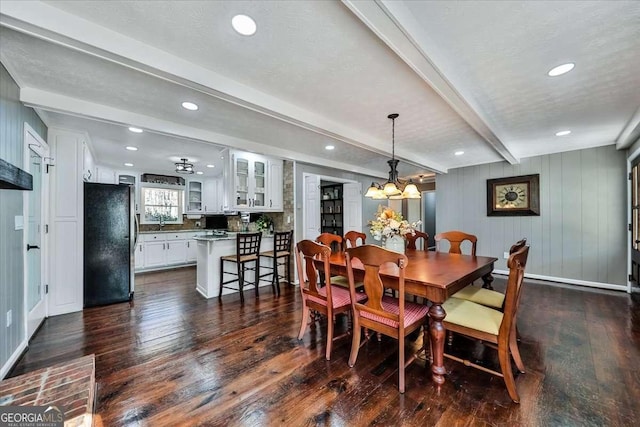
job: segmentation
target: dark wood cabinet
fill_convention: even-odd
[[[343,236],[343,193],[342,184],[334,184],[332,185],[325,185],[321,186],[321,229],[323,233],[331,233]]]

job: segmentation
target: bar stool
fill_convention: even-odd
[[[224,256],[220,257],[220,290],[219,297],[221,297],[223,288],[239,290],[241,303],[245,301],[243,293],[245,281],[245,271],[254,271],[255,279],[254,286],[256,297],[258,296],[259,270],[260,264],[259,259],[259,255],[262,233],[258,232],[256,233],[238,233],[236,237],[236,254]],[[225,261],[235,263],[237,272],[224,272]],[[224,274],[229,274],[237,277],[234,279],[223,281]],[[226,285],[234,282],[238,282],[238,289]],[[246,263],[255,263],[253,267],[248,267]]]
[[[280,294],[280,288],[279,284],[281,279],[286,279],[287,283],[291,283],[290,268],[290,260],[292,248],[292,237],[293,231],[275,232],[274,237],[274,250],[270,251],[260,252],[259,256],[271,259],[267,264],[264,264],[262,268],[270,270],[269,272],[260,275],[260,278],[271,276],[271,283],[274,293],[279,296]],[[279,266],[285,266],[285,275],[279,274]]]

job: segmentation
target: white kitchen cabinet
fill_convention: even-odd
[[[143,247],[144,259],[144,263],[145,269],[157,267],[162,267],[166,266],[166,241],[151,241],[147,242],[144,242]]]
[[[221,213],[225,210],[224,205],[224,192],[222,178],[212,178],[214,179],[209,179],[204,182],[203,199],[203,206],[204,213],[215,214]]]
[[[283,161],[278,159],[268,159],[268,173],[267,198],[266,208],[270,211],[283,211]]]
[[[186,262],[187,252],[187,246],[186,242],[187,234],[185,233],[178,232],[174,233],[167,233],[166,238],[166,265],[178,264],[182,264]]]
[[[139,270],[143,268],[144,268],[144,257],[143,246],[143,242],[139,241],[137,245],[136,249],[134,253],[135,261],[134,266],[135,270]]]
[[[136,271],[146,271],[191,264],[195,263],[197,259],[197,246],[193,238],[197,235],[202,233],[198,231],[182,232],[184,231],[176,231],[174,232],[144,233],[140,235],[139,245],[136,249],[136,256],[135,267]]]
[[[192,180],[187,181],[186,202],[185,212],[193,214],[204,213],[203,202],[203,196],[204,188],[202,181]]]
[[[166,256],[166,261],[167,265],[177,264],[181,264],[186,262],[187,250],[187,245],[185,240],[179,240],[177,241],[167,241]]]
[[[114,170],[103,166],[96,166],[96,174],[97,176],[95,182],[109,184],[116,184],[116,174]]]
[[[231,186],[235,194],[231,196],[232,209],[251,211],[261,211],[265,209],[266,195],[267,171],[267,158],[256,154],[243,152],[233,152],[231,156],[232,173],[231,176]]]
[[[197,260],[197,242],[194,238],[187,240],[186,245],[187,243],[187,253],[186,262],[189,263],[196,262]]]

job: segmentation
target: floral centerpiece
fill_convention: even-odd
[[[385,246],[391,249],[388,243],[391,240],[400,241],[404,249],[404,239],[407,234],[414,235],[417,227],[422,221],[410,223],[399,213],[388,207],[380,205],[376,214],[376,218],[369,221],[370,232],[375,240],[384,240]]]

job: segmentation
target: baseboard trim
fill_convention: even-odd
[[[0,380],[4,379],[14,365],[16,363],[27,348],[28,342],[25,340],[23,340],[18,347],[7,361],[2,367],[0,371]]]
[[[199,288],[201,287],[197,285],[196,287],[196,291],[205,298],[208,299],[207,295]]]
[[[174,264],[165,266],[145,268],[138,269],[134,270],[134,274],[140,274],[154,272],[158,272],[166,270],[176,269],[196,266],[198,264],[195,262],[189,262],[191,263]]]
[[[620,285],[598,282],[588,281],[576,279],[564,278],[549,276],[535,274],[525,273],[525,278],[527,278],[552,282],[582,286],[594,288],[628,292],[628,287],[624,285]],[[493,274],[496,274],[508,276],[509,272],[506,270],[494,270]]]

